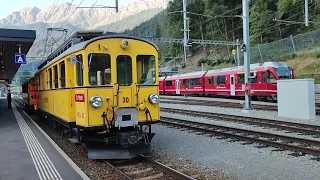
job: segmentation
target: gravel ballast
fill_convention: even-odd
[[[208,106],[192,105],[188,105],[178,104],[180,105],[175,104],[161,103],[160,106],[166,108],[180,109],[187,110],[201,111],[206,112],[210,112],[217,113],[234,115],[241,116],[253,117],[262,118],[268,119],[285,121],[292,122],[308,124],[315,125],[319,125],[320,127],[320,116],[316,116],[316,120],[292,119],[294,118],[279,117],[277,112],[269,111],[256,110],[244,111],[242,109],[232,108],[216,107]]]
[[[320,138],[318,138],[312,135],[303,135],[300,133],[290,132],[289,134],[287,130],[277,130],[274,128],[268,128],[260,126],[254,125],[242,124],[234,122],[225,121],[221,120],[212,119],[205,117],[198,116],[198,117],[186,115],[170,113],[165,112],[161,112],[161,117],[176,118],[183,120],[198,122],[215,125],[224,126],[242,129],[256,131],[281,135],[307,139],[318,141],[320,142]]]
[[[319,179],[320,175],[319,167],[320,167],[318,162],[314,160],[310,160],[314,156],[305,155],[307,156],[296,157],[288,155],[288,151],[271,151],[276,149],[274,148],[256,148],[257,144],[248,145],[244,145],[239,142],[230,142],[230,140],[224,140],[218,139],[204,135],[197,135],[193,132],[182,131],[174,128],[170,128],[162,125],[154,125],[153,130],[156,134],[153,140],[153,145],[156,150],[162,151],[185,158],[189,160],[197,162],[209,168],[212,168],[224,173],[237,179],[242,179],[246,180],[251,179]]]

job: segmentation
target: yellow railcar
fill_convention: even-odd
[[[107,35],[100,32],[77,32],[66,42],[47,58],[46,62],[39,66],[34,78],[37,85],[37,92],[38,110],[44,115],[59,122],[67,127],[69,131],[68,135],[71,141],[84,143],[88,149],[88,157],[94,159],[125,159],[134,157],[150,150],[150,142],[154,135],[151,131],[151,124],[156,123],[160,118],[158,75],[158,49],[156,45],[143,39],[117,34]]]

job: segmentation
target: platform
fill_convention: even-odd
[[[12,109],[7,109],[7,100],[3,98],[0,98],[0,138],[1,136],[0,145],[0,179],[11,180],[38,180],[36,179],[45,180],[56,180],[60,179],[69,180],[90,179],[81,171],[81,169],[73,163],[71,159],[68,158],[54,142],[50,141],[51,139],[39,129],[29,117],[22,111],[17,109],[14,102],[12,105]]]

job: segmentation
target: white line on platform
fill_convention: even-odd
[[[37,128],[47,139],[52,145],[61,155],[70,165],[79,175],[84,180],[90,180],[90,178],[75,164],[61,148],[48,136],[46,132],[44,132],[40,126],[33,121],[33,120],[26,112],[22,111],[25,116],[34,124]]]
[[[40,180],[45,180],[58,179],[62,180],[61,176],[60,175],[53,164],[52,163],[50,159],[47,155],[37,139],[33,133],[30,128],[21,115],[14,104],[13,105],[13,112],[17,121],[25,141],[32,159],[36,168]]]

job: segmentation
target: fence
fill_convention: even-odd
[[[305,50],[312,49],[315,47],[320,46],[320,30],[310,32],[293,36],[269,43],[258,45],[251,47],[251,63],[254,63],[270,61],[277,61],[284,60],[281,58],[293,55]]]

